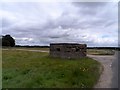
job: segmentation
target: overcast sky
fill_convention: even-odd
[[[2,35],[10,34],[16,40],[16,44],[19,45],[48,45],[51,43],[55,42],[60,43],[60,42],[69,43],[85,43],[89,46],[117,46],[118,44],[118,3],[116,2],[48,2],[50,3],[42,2],[4,2],[6,3],[2,3],[2,8],[0,8],[0,17],[2,17],[2,25],[0,28],[2,28]]]

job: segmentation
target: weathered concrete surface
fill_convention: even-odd
[[[85,44],[69,43],[51,43],[50,46],[50,56],[55,57],[66,58],[70,59],[71,58],[79,58],[86,57],[86,53],[87,45]]]
[[[118,87],[118,83],[117,78],[118,80],[118,73],[117,75],[118,71],[117,67],[118,69],[117,62],[118,59],[117,58],[118,53],[117,55],[118,52],[116,52],[115,55],[109,55],[111,56],[107,55],[101,55],[103,56],[99,55],[87,55],[90,57],[98,61],[103,65],[104,69],[97,84],[96,84],[94,88],[117,88]]]

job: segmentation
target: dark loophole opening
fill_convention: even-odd
[[[60,51],[60,48],[57,48],[57,51]]]
[[[80,49],[76,49],[76,52],[80,51]]]

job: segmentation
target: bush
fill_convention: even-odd
[[[4,35],[6,36],[2,36],[2,46],[11,46],[11,47],[15,46],[15,40],[9,35]]]

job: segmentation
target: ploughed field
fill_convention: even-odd
[[[101,67],[101,64],[98,62],[88,57],[80,59],[63,59],[50,57],[48,52],[35,52],[31,51],[13,50],[9,49],[7,50],[2,50],[2,84],[3,88],[89,88],[94,87],[94,86],[97,82],[101,73],[100,71]]]

